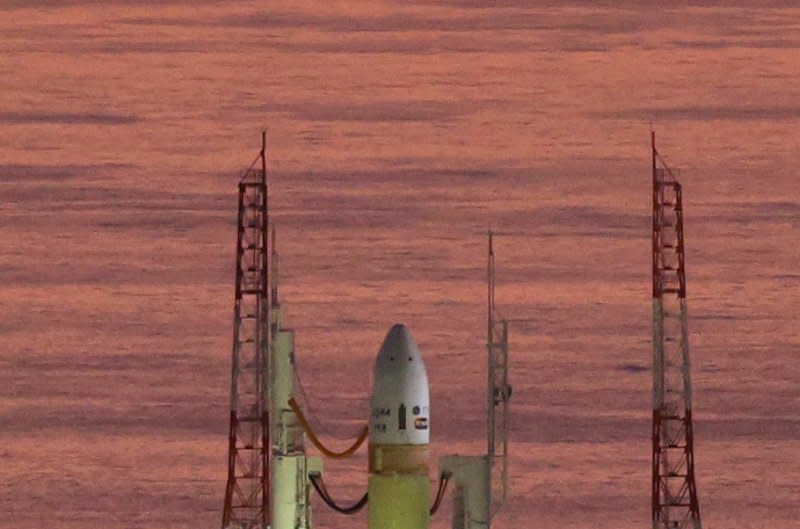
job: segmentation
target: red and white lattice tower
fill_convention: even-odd
[[[652,270],[653,292],[654,400],[652,438],[652,515],[653,529],[701,529],[701,523],[694,470],[690,362],[687,321],[686,288],[681,184],[677,180],[677,171],[669,168],[655,148],[655,132],[651,132],[653,191]]]
[[[266,137],[262,134],[262,149],[259,156],[243,175],[239,183],[239,195],[232,361],[228,471],[222,521],[222,529],[267,529],[270,525],[270,455],[268,389],[269,371],[269,312],[268,285],[269,255],[267,247],[269,223],[268,218],[266,159]]]

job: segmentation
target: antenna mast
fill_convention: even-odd
[[[487,290],[487,336],[488,358],[488,382],[487,451],[491,477],[490,513],[494,515],[506,501],[508,482],[508,407],[512,389],[508,383],[509,321],[498,316],[495,306],[495,258],[493,246],[493,231],[488,231]]]
[[[652,442],[652,515],[653,529],[701,529],[701,523],[695,478],[692,421],[690,362],[688,337],[682,201],[681,185],[677,180],[677,170],[671,169],[660,156],[655,146],[655,132],[651,130],[653,197],[652,259],[654,373],[654,396]]]

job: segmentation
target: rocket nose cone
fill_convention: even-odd
[[[377,360],[379,364],[393,363],[402,360],[409,361],[418,360],[422,357],[419,348],[410,332],[406,326],[402,324],[395,324],[390,330],[384,340],[379,352]]]
[[[374,445],[393,445],[428,444],[430,436],[430,403],[427,373],[420,349],[406,326],[401,324],[395,324],[386,336],[377,356],[373,375],[373,389],[371,397],[370,443]]]

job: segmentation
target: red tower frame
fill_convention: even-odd
[[[677,171],[667,165],[656,149],[655,132],[651,132],[653,191],[652,263],[654,372],[654,398],[652,440],[652,515],[653,529],[702,529],[695,479],[692,419],[690,363],[688,336],[682,196],[681,184],[677,181]]]
[[[269,268],[268,237],[269,224],[266,161],[266,134],[262,133],[262,150],[249,169],[244,172],[239,183],[234,318],[232,361],[228,472],[222,520],[222,529],[267,529],[270,524],[270,449],[268,392],[269,342],[268,272]]]

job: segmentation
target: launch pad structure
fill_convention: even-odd
[[[510,386],[508,382],[509,322],[499,317],[495,307],[495,261],[492,232],[488,233],[487,318],[487,453],[480,455],[451,455],[440,458],[438,489],[432,502],[428,466],[429,413],[427,376],[418,347],[404,325],[395,325],[386,337],[375,364],[375,383],[368,420],[350,447],[340,451],[331,450],[317,437],[294,394],[296,377],[294,332],[283,327],[284,316],[278,294],[278,256],[275,246],[275,230],[269,219],[266,137],[262,132],[262,149],[250,167],[242,173],[239,183],[236,250],[228,468],[221,527],[225,529],[310,529],[312,525],[311,493],[314,489],[329,507],[348,516],[369,505],[369,529],[427,529],[443,499],[448,483],[453,483],[453,529],[490,529],[492,518],[506,501],[508,485],[508,447]],[[306,454],[305,445],[308,440],[327,458],[345,458],[354,454],[369,436],[369,492],[353,505],[341,506],[333,500],[323,481],[323,460]],[[388,377],[382,389],[378,390],[378,380]],[[409,361],[394,362],[398,357]]]
[[[293,395],[296,377],[293,331],[283,328],[283,313],[278,296],[278,277],[274,230],[269,221],[266,139],[262,134],[262,150],[239,182],[228,468],[221,529],[311,529],[312,523],[310,494],[313,488],[328,506],[343,514],[353,514],[369,504],[369,529],[387,529],[427,529],[442,500],[449,482],[453,482],[453,529],[490,529],[492,518],[507,500],[508,481],[509,383],[509,321],[498,315],[495,305],[495,274],[494,233],[488,233],[487,297],[487,452],[480,455],[447,455],[439,460],[439,486],[431,506],[428,467],[429,412],[427,376],[419,349],[404,325],[395,325],[386,337],[375,364],[375,382],[368,421],[349,448],[338,452],[323,446]],[[677,171],[668,166],[656,148],[655,133],[651,131],[653,192],[652,259],[653,331],[652,512],[652,529],[702,529],[694,468],[691,368],[688,335],[682,190]],[[344,458],[354,454],[369,436],[369,491],[352,506],[339,506],[324,487],[322,458],[306,455],[305,442],[310,440],[326,458]],[[378,390],[378,379],[400,377],[387,383],[394,393]],[[409,359],[401,366],[393,361],[397,357]]]

